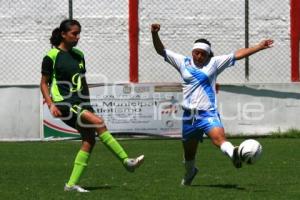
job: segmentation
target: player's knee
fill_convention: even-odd
[[[100,126],[105,126],[105,124],[104,119],[100,117],[96,117],[94,120],[94,124],[97,124],[95,125],[102,127]]]
[[[83,150],[87,152],[91,152],[93,148],[95,145],[95,137],[91,138],[84,138],[83,141],[81,148]]]
[[[219,136],[217,137],[211,138],[214,145],[218,146],[222,146],[220,145],[225,141],[225,137],[221,136]]]
[[[225,135],[223,129],[217,128],[214,129],[208,134],[211,139],[212,143],[217,146],[219,146],[226,140]]]

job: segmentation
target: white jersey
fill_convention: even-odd
[[[165,49],[165,60],[176,68],[179,72],[183,80],[182,84],[183,86],[183,100],[182,105],[184,109],[199,110],[217,110],[217,104],[216,91],[215,87],[217,75],[219,74],[226,68],[234,65],[235,61],[235,57],[233,53],[232,54],[212,57],[208,62],[204,64],[202,68],[198,68],[194,63],[192,57],[184,56]]]

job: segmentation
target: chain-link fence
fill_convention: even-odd
[[[267,51],[259,53],[250,57],[247,67],[244,59],[238,61],[235,66],[223,72],[218,78],[218,82],[223,83],[249,83],[290,82],[289,16],[289,0],[282,1],[278,0],[243,1],[237,0],[223,1],[213,0],[209,1],[201,0],[179,0],[168,2],[161,0],[152,1],[146,0],[140,0],[140,56],[139,60],[140,74],[140,81],[173,81],[177,82],[181,80],[178,73],[167,64],[163,63],[163,59],[156,55],[151,42],[150,23],[161,23],[161,28],[160,35],[165,47],[181,54],[186,55],[191,55],[191,49],[195,40],[199,38],[207,38],[212,44],[212,49],[215,55],[226,54],[233,52],[245,46],[246,33],[249,37],[249,46],[256,44],[263,39],[270,38],[275,39],[275,47]],[[248,25],[249,29],[245,29]]]
[[[73,17],[81,22],[82,28],[81,38],[79,46],[85,53],[86,64],[88,72],[87,74],[89,83],[101,83],[128,82],[129,78],[129,66],[128,21],[128,1],[112,0],[88,0],[90,1],[82,0],[73,1]]]
[[[190,55],[193,42],[200,38],[207,38],[211,43],[215,55],[227,54],[245,46],[245,39],[248,33],[250,46],[265,38],[271,38],[275,40],[275,47],[269,50],[254,55],[249,58],[249,65],[243,60],[237,62],[236,66],[223,72],[217,81],[221,83],[290,82],[290,44],[289,29],[290,25],[289,14],[289,0],[260,0],[248,1],[232,0],[228,1],[182,0],[171,1],[155,0],[139,0],[139,82],[179,82],[180,78],[177,72],[169,65],[165,63],[161,57],[156,54],[151,39],[150,27],[151,23],[161,23],[160,37],[167,48],[185,55]],[[47,0],[9,0],[0,2],[0,67],[1,71],[0,78],[0,85],[23,84],[39,84],[40,70],[42,58],[50,48],[49,39],[52,31],[62,20],[72,16],[82,24],[81,38],[78,47],[84,51],[85,55],[88,73],[88,79],[89,83],[118,82],[129,82],[129,53],[128,20],[128,5],[130,0],[123,1],[117,0],[72,0],[55,1]],[[249,30],[244,29],[248,23]]]
[[[65,0],[61,1],[41,0],[23,0],[17,1],[9,0],[7,1],[0,1],[0,54],[1,58],[0,63],[0,85],[9,85],[38,84],[40,80],[40,75],[42,58],[51,47],[49,40],[53,29],[59,26],[60,22],[70,16],[80,21],[82,28],[81,38],[78,47],[84,51],[88,73],[87,74],[89,83],[118,82],[128,82],[129,51],[128,42],[128,2],[116,0],[91,0],[87,1],[81,0]]]
[[[283,1],[278,0],[274,1],[264,0],[259,1],[259,0],[252,1],[249,0],[249,43],[253,44],[259,41],[263,38],[271,38],[275,40],[274,48],[259,53],[250,57],[249,60],[249,81],[263,83],[290,82],[291,78],[290,39],[290,1],[285,0]]]
[[[6,1],[0,1],[0,67],[1,71],[0,76],[0,84],[3,85],[30,84],[35,84],[39,82],[42,58],[50,47],[49,39],[52,29],[58,26],[58,22],[68,17],[68,2],[64,1],[31,0],[23,0],[17,1],[10,0]]]

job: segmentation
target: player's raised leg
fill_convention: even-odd
[[[208,135],[211,139],[212,143],[221,149],[222,152],[226,155],[232,160],[233,164],[236,168],[240,168],[242,167],[242,163],[240,158],[238,154],[238,147],[234,147],[231,142],[227,141],[225,135],[224,128],[222,127],[214,127],[209,131]]]
[[[126,169],[130,172],[134,172],[136,168],[137,168],[143,163],[144,159],[144,155],[141,155],[136,158],[128,158],[127,154],[123,148],[107,129],[103,119],[100,117],[89,111],[84,111],[81,115],[82,123],[85,124],[90,125],[88,126],[93,125],[95,129],[99,136],[99,138],[105,145],[122,163]]]

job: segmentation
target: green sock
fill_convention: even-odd
[[[72,186],[77,184],[79,182],[80,178],[82,175],[87,165],[89,159],[90,153],[80,150],[77,155],[75,159],[74,166],[74,167],[71,174],[70,178],[67,184],[68,186]]]
[[[99,136],[100,139],[117,157],[119,159],[123,162],[129,157],[122,147],[118,142],[111,134],[109,131],[106,131]]]

